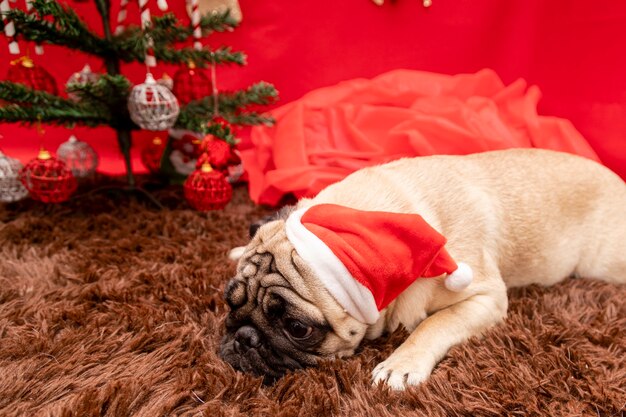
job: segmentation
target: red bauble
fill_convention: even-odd
[[[232,197],[232,188],[222,173],[216,170],[213,170],[209,164],[204,164],[201,168],[193,172],[187,179],[184,184],[184,195],[190,205],[197,210],[204,211],[223,209]]]
[[[77,187],[77,183],[76,179],[64,163],[53,157],[51,157],[48,151],[42,149],[37,157],[24,166],[20,172],[20,180],[25,187],[30,193],[33,199],[47,203],[59,203],[67,200]]]
[[[10,63],[6,79],[11,82],[24,84],[26,86],[35,90],[44,91],[54,95],[58,95],[58,90],[56,82],[52,76],[44,69],[35,65],[33,61],[28,57],[22,57]]]
[[[143,164],[148,170],[151,173],[158,173],[160,169],[161,161],[165,149],[165,145],[160,137],[155,137],[146,147],[141,150],[141,160]]]
[[[210,79],[205,70],[198,68],[196,68],[194,64],[190,64],[189,67],[179,69],[175,74],[173,78],[173,84],[172,91],[179,101],[180,102],[185,104],[191,101],[203,98],[211,94],[212,84]]]
[[[200,149],[203,153],[198,160],[197,167],[199,167],[206,162],[216,169],[221,170],[226,169],[230,165],[234,153],[229,144],[222,140],[214,137],[213,135],[207,135],[201,142]]]

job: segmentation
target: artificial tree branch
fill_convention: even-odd
[[[40,43],[45,42],[83,51],[89,54],[103,56],[110,53],[110,47],[108,43],[93,33],[89,29],[71,8],[65,8],[55,1],[33,0],[32,4],[35,13],[30,13],[17,9],[13,9],[3,15],[7,21],[13,21],[17,35],[21,36],[27,40]],[[4,24],[0,19],[0,30]]]
[[[168,46],[168,42],[153,38],[154,42],[153,50],[158,61],[176,64],[186,64],[193,61],[199,67],[205,67],[211,63],[217,64],[230,63],[234,63],[240,65],[245,65],[246,59],[245,55],[241,52],[234,52],[228,47],[222,47],[212,51],[207,49],[197,50],[190,47],[180,48]],[[129,27],[122,34],[118,35],[113,38],[112,46],[115,50],[114,54],[121,60],[125,62],[143,62],[145,58],[146,37],[139,27]]]
[[[42,106],[32,107],[16,104],[11,104],[6,106],[0,107],[0,121],[7,123],[19,123],[30,125],[41,122],[56,125],[71,125],[78,124],[93,127],[105,124],[110,124],[111,120],[107,113],[102,113],[100,110],[83,106],[73,106],[69,105],[63,106]]]
[[[178,25],[179,21],[174,14],[168,13],[159,17],[157,16],[152,18],[152,24],[150,28],[146,29],[146,35],[150,36],[156,43],[162,42],[170,44],[177,42],[183,42],[190,38],[193,34],[193,28],[187,25]],[[230,10],[227,10],[222,13],[214,14],[208,14],[201,17],[200,25],[204,36],[208,35],[212,32],[221,32],[234,29],[239,24],[230,16]]]
[[[260,105],[267,105],[276,101],[278,94],[275,88],[270,84],[263,82],[259,82],[249,87],[245,90],[232,93],[228,92],[222,92],[218,94],[218,103],[219,113],[227,120],[231,123],[251,125],[259,123],[269,124],[273,123],[273,119],[269,116],[263,115],[250,111],[245,111],[245,107]],[[177,122],[177,127],[198,131],[206,132],[206,125],[211,119],[214,112],[214,105],[213,98],[209,96],[201,99],[193,101],[182,107]]]
[[[219,109],[234,110],[238,108],[245,107],[252,105],[268,105],[274,103],[278,97],[278,93],[274,86],[268,83],[262,81],[252,85],[245,90],[238,91],[230,93],[226,93],[220,94],[219,101]]]
[[[232,93],[222,92],[218,94],[218,103],[219,113],[229,122],[235,124],[253,125],[261,123],[266,124],[272,124],[275,120],[270,116],[251,111],[245,111],[246,107],[258,105],[265,105],[273,103],[277,99],[278,93],[272,85],[264,82],[259,82],[242,91]],[[208,96],[202,99],[193,101],[184,106],[182,106],[175,127],[206,133],[211,133],[230,142],[229,137],[207,131],[214,113],[214,103],[213,98]]]
[[[164,62],[176,64],[186,64],[193,61],[198,67],[206,67],[209,63],[218,64],[233,63],[242,66],[246,64],[246,56],[241,52],[232,52],[231,47],[220,47],[219,49],[212,51],[206,49],[198,50],[190,47],[177,49],[173,48],[161,48],[155,44],[154,50],[157,60]]]
[[[97,81],[88,83],[76,83],[72,82],[68,83],[66,88],[68,93],[76,93],[79,97],[81,102],[86,103],[90,101],[95,101],[100,103],[104,103],[109,106],[116,105],[120,102],[125,102],[127,101],[131,86],[130,82],[123,75],[116,75],[102,74]]]

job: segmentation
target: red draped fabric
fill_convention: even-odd
[[[463,154],[518,147],[537,147],[573,153],[598,160],[596,153],[567,119],[539,116],[535,109],[541,93],[535,86],[528,88],[522,79],[506,87],[492,70],[484,70],[475,74],[453,76],[409,70],[395,70],[370,80],[358,79],[314,91],[274,112],[277,122],[274,127],[255,127],[252,132],[253,147],[241,154],[250,175],[250,196],[258,203],[277,205],[284,196],[291,194],[299,198],[313,196],[324,188],[360,168],[404,157],[440,154]]]
[[[223,89],[241,88],[261,79],[275,84],[281,93],[281,106],[315,89],[358,78],[370,79],[395,69],[410,69],[447,74],[475,73],[484,68],[492,68],[507,86],[522,78],[541,89],[542,97],[538,104],[538,114],[571,120],[576,129],[586,138],[603,162],[626,178],[626,56],[626,2],[619,0],[592,2],[585,0],[434,0],[431,8],[425,9],[419,0],[388,0],[381,8],[369,0],[268,1],[240,0],[244,18],[241,27],[232,33],[216,34],[208,39],[211,46],[226,44],[247,52],[249,65],[243,68],[227,67],[218,69],[218,86]],[[87,62],[96,70],[103,70],[100,60],[63,48],[46,46],[45,56],[34,59],[46,67],[61,85]],[[93,145],[101,156],[101,172],[123,173],[123,165],[112,130],[105,128],[93,129],[77,128],[74,133]],[[35,130],[11,125],[0,125],[0,146],[5,152],[24,161],[33,158],[41,140]],[[92,3],[66,0],[98,32],[102,29]],[[68,130],[47,126],[44,141],[53,150],[68,137]],[[0,36],[0,78],[6,74],[10,57],[5,39]],[[154,135],[146,132],[134,134],[135,167],[140,168],[139,148]],[[145,74],[142,66],[134,64],[122,66],[133,82],[141,82]],[[181,18],[185,16],[183,0],[169,0],[170,6]],[[131,1],[128,18],[138,24],[139,18],[136,3]],[[158,77],[164,69],[173,76],[173,67],[160,66],[155,72]],[[112,22],[116,17],[119,1],[113,0]],[[248,133],[243,131],[243,148],[250,146]],[[22,0],[12,4],[23,8]]]

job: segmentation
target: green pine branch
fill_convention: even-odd
[[[32,4],[34,13],[30,13],[17,9],[13,9],[3,14],[7,21],[13,21],[15,26],[16,34],[27,40],[40,43],[44,42],[82,51],[94,55],[102,56],[110,52],[109,44],[90,31],[86,25],[71,8],[65,8],[55,1],[33,0]],[[0,30],[4,30],[4,22],[0,20]]]
[[[212,63],[218,64],[233,63],[240,65],[245,65],[246,61],[246,56],[241,52],[234,52],[228,47],[222,47],[213,51],[204,48],[200,51],[190,47],[183,48],[172,46],[162,38],[157,38],[160,36],[170,36],[161,34],[152,40],[154,45],[153,49],[157,61],[165,62],[173,64],[186,64],[192,61],[199,67],[205,67]],[[113,55],[126,62],[144,62],[145,58],[145,52],[148,38],[138,26],[131,26],[120,34],[114,37],[111,46],[114,50]]]
[[[27,124],[31,124],[39,122],[62,125],[67,124],[82,124],[90,126],[95,126],[112,123],[110,113],[106,107],[74,102],[45,92],[31,89],[21,84],[4,81],[0,83],[0,99],[11,103],[0,108],[0,121],[10,123],[21,122]]]
[[[153,39],[155,43],[166,43],[168,44],[185,41],[193,35],[193,28],[187,25],[179,25],[179,19],[171,12],[159,17],[153,17],[151,27],[146,30],[146,34]],[[201,17],[200,26],[205,37],[212,32],[223,32],[227,30],[232,30],[239,24],[230,16],[230,9],[223,12],[215,14],[210,13]]]
[[[262,106],[274,103],[278,97],[278,93],[274,86],[268,83],[262,81],[252,85],[245,90],[242,90],[230,93],[225,93],[220,96],[219,106],[221,110],[232,112],[239,108],[246,107],[253,105],[258,105]]]
[[[0,108],[0,121],[7,123],[19,123],[27,125],[32,125],[39,122],[54,125],[73,125],[78,124],[92,127],[96,127],[105,124],[110,124],[110,120],[106,118],[103,114],[97,111],[67,106],[65,107],[56,107],[52,106],[42,107],[27,107],[14,104]]]
[[[192,61],[198,66],[205,67],[209,64],[233,63],[245,66],[245,54],[224,47],[213,51],[204,49],[199,51],[192,48],[177,48],[171,44],[184,41],[192,37],[192,28],[178,25],[175,15],[171,14],[153,18],[151,27],[144,32],[138,26],[130,26],[121,34],[114,37],[111,43],[93,33],[70,7],[63,7],[57,1],[33,0],[33,14],[14,8],[5,14],[6,19],[15,22],[16,34],[27,40],[36,42],[53,44],[66,47],[104,58],[114,56],[125,62],[144,62],[147,39],[153,39],[155,57],[160,61],[175,64],[187,63]],[[236,22],[226,13],[204,16],[200,22],[204,32],[227,30],[236,26]],[[4,28],[4,18],[0,22],[0,31]]]
[[[119,75],[114,76],[107,74],[103,74],[99,76],[98,80],[92,83],[68,83],[66,87],[67,92],[75,94],[79,97],[82,103],[87,103],[91,102],[98,103],[104,103],[110,106],[114,106],[121,102],[126,102],[130,92],[131,84],[126,77]]]
[[[205,67],[209,64],[213,63],[217,65],[219,64],[232,63],[242,66],[246,64],[246,56],[241,52],[232,52],[231,47],[220,47],[219,49],[212,51],[206,49],[198,50],[191,47],[178,49],[174,48],[162,48],[155,45],[154,49],[155,57],[159,61],[175,64],[186,64],[193,61],[199,67]]]
[[[66,88],[67,92],[77,96],[81,104],[93,107],[98,107],[103,106],[112,112],[109,125],[116,129],[128,129],[133,130],[139,128],[131,120],[127,110],[127,102],[131,87],[130,81],[121,75],[116,75],[102,74],[96,82],[90,83],[69,83]]]
[[[270,84],[263,82],[259,82],[242,91],[232,92],[223,92],[218,94],[218,108],[219,112],[229,123],[240,125],[272,124],[275,121],[271,117],[254,111],[246,110],[247,107],[261,105],[267,105],[276,101],[278,94],[275,88]],[[207,125],[211,120],[214,113],[213,97],[209,96],[193,101],[182,107],[175,127],[201,132],[211,133],[207,131]]]

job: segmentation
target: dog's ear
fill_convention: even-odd
[[[294,212],[295,206],[285,206],[275,213],[269,216],[267,216],[249,225],[249,238],[252,239],[256,234],[259,228],[263,225],[270,222],[277,220],[286,220],[293,210]],[[243,255],[245,251],[245,246],[232,248],[228,256],[230,260],[236,261],[240,259]]]
[[[285,206],[275,213],[269,216],[264,217],[264,218],[253,223],[249,227],[249,238],[252,239],[256,234],[259,228],[263,225],[270,222],[277,220],[286,220],[293,210],[294,212],[295,206]]]

